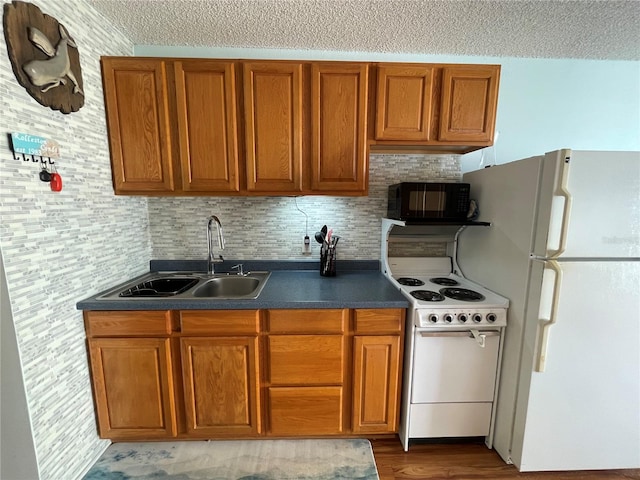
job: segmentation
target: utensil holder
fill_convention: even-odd
[[[320,251],[320,276],[331,277],[336,276],[336,250],[334,245],[330,247],[323,245]]]

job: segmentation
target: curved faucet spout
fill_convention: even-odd
[[[222,255],[215,256],[213,252],[214,249],[213,244],[213,237],[212,228],[214,224],[216,226],[218,245],[219,250],[223,250],[225,245],[223,231],[221,223],[217,216],[213,215],[209,217],[207,227],[208,260],[207,274],[214,274],[214,263],[221,263],[223,259]]]

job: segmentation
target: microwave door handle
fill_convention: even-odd
[[[556,259],[562,255],[566,248],[567,235],[572,204],[572,196],[568,188],[569,165],[570,157],[570,149],[563,152],[563,157],[559,163],[559,177],[554,194],[554,196],[562,197],[564,198],[564,202],[560,235],[558,248],[554,251],[547,252],[547,258],[552,259]]]
[[[546,367],[549,330],[557,321],[557,314],[562,277],[562,270],[558,262],[554,260],[547,260],[544,267],[548,267],[555,272],[555,277],[553,287],[551,310],[550,312],[549,319],[539,319],[541,327],[539,343],[539,348],[538,357],[534,371],[543,373]]]

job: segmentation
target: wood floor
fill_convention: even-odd
[[[506,480],[510,479],[539,480],[640,480],[640,469],[628,470],[521,473],[512,465],[507,465],[494,450],[489,450],[482,442],[458,443],[432,443],[428,442],[412,443],[409,452],[404,452],[398,439],[371,439],[380,480],[427,480],[432,479],[445,480]]]

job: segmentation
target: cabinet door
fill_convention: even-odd
[[[400,385],[399,376],[400,354],[400,336],[355,336],[354,341],[354,380],[353,403],[353,433],[388,433],[397,431],[398,399]]]
[[[455,142],[486,142],[490,145],[493,141],[496,113],[500,66],[496,65],[468,65],[464,66],[450,66],[443,69],[442,84],[442,97],[440,123],[439,140]]]
[[[127,59],[106,58],[102,60],[104,84],[104,90],[115,193],[166,192],[174,191],[170,137],[167,86],[164,60],[131,58]]]
[[[89,340],[92,376],[100,437],[114,439],[141,438],[147,439],[171,437],[176,435],[176,422],[170,354],[169,339],[153,338],[100,338]]]
[[[358,192],[367,192],[368,157],[366,139],[368,64],[345,64],[341,65],[314,63],[312,67],[312,165],[311,172],[312,190],[325,192],[334,191],[338,193],[347,191]]]
[[[187,433],[199,436],[252,436],[261,433],[258,397],[258,376],[257,337],[197,338],[182,337],[181,348],[187,429]]]
[[[235,76],[234,63],[203,60],[185,60],[174,63],[177,103],[177,117],[182,175],[182,190],[187,191],[214,192],[239,191],[237,131]]]
[[[302,107],[303,103],[302,82],[302,64],[281,62],[248,62],[244,64],[243,79],[246,149],[247,190],[267,192],[298,192],[302,190]]]
[[[433,67],[429,66],[407,65],[380,65],[378,69],[376,107],[376,122],[375,137],[379,140],[395,140],[426,141],[430,140],[430,122],[432,110]]]

